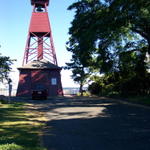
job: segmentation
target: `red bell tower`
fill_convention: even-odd
[[[55,49],[54,46],[51,28],[50,22],[49,20],[47,8],[49,4],[49,0],[31,0],[31,5],[33,6],[33,10],[31,19],[29,29],[26,45],[24,55],[22,67],[18,68],[20,72],[18,87],[17,92],[17,96],[31,96],[33,91],[36,90],[46,90],[48,94],[48,96],[52,96],[63,95],[60,72],[62,68],[58,67]]]
[[[54,46],[52,34],[50,23],[48,16],[47,7],[49,4],[49,0],[31,0],[31,4],[33,5],[33,10],[30,24],[28,36],[26,46],[24,55],[23,64],[24,65],[36,59],[40,60],[45,59],[56,65],[57,65],[57,60]]]

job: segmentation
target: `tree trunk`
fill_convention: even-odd
[[[80,87],[79,91],[81,94],[82,97],[83,95],[83,85],[84,84],[80,83]]]
[[[150,37],[148,40],[148,53],[150,56]]]

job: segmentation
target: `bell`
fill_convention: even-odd
[[[40,5],[37,9],[36,8],[37,12],[43,12],[43,10],[41,6]]]

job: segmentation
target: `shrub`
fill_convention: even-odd
[[[102,86],[98,83],[97,82],[93,82],[90,86],[89,84],[88,90],[91,94],[95,95],[99,95],[102,91]]]
[[[20,146],[13,143],[11,144],[6,144],[0,145],[0,150],[24,150],[24,148]]]

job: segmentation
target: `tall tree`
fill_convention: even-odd
[[[137,75],[144,74],[143,78],[147,76],[145,74],[146,66],[144,62],[146,56],[146,52],[150,54],[150,1],[144,0],[137,0],[139,1],[131,0],[79,0],[73,4],[67,9],[71,10],[75,10],[75,16],[72,22],[72,25],[69,30],[70,38],[68,42],[68,50],[80,57],[80,62],[88,67],[98,68],[101,72],[109,74],[113,72],[127,72],[131,74],[133,73],[132,68]],[[132,59],[131,61],[127,61],[128,59]],[[128,71],[124,69],[128,67]]]
[[[81,94],[82,97],[83,95],[83,86],[87,83],[87,79],[89,76],[90,75],[88,69],[81,63],[79,58],[81,57],[75,57],[77,56],[73,55],[70,63],[66,63],[67,67],[66,65],[65,69],[69,69],[72,70],[72,77],[75,82],[79,83],[80,86],[79,91]]]
[[[0,53],[0,82],[2,82],[6,79],[7,80],[9,80],[9,73],[11,70],[12,69],[11,66],[13,64],[13,60],[10,59],[10,57],[4,56],[3,57]]]
[[[126,28],[127,32],[130,32],[131,29],[131,31],[140,35],[147,41],[149,55],[150,53],[150,1],[144,0],[140,0],[136,1],[132,0],[125,0],[127,1],[121,0],[107,0],[109,10],[107,14],[109,13],[109,16],[113,25],[115,25],[115,29],[116,27],[120,29],[122,28]],[[116,30],[118,30],[117,28]]]
[[[149,40],[150,36],[150,2],[146,0],[139,0],[138,2],[133,0],[102,0],[104,1],[98,0],[80,0],[69,7],[69,10],[75,9],[75,17],[73,21],[72,20],[72,25],[69,31],[70,36],[71,34],[70,47],[73,52],[75,48],[74,45],[83,45],[84,48],[86,44],[86,48],[83,54],[83,57],[91,56],[96,55],[97,59],[96,63],[98,64],[101,69],[101,71],[106,72],[112,70],[114,66],[116,56],[119,52],[115,50],[122,50],[117,48],[120,46],[123,48],[128,46],[128,50],[132,47],[133,41],[136,41],[137,48],[141,49],[141,43],[144,43],[144,47],[147,47],[147,51],[150,55],[150,44]],[[81,51],[84,49],[80,49]]]

